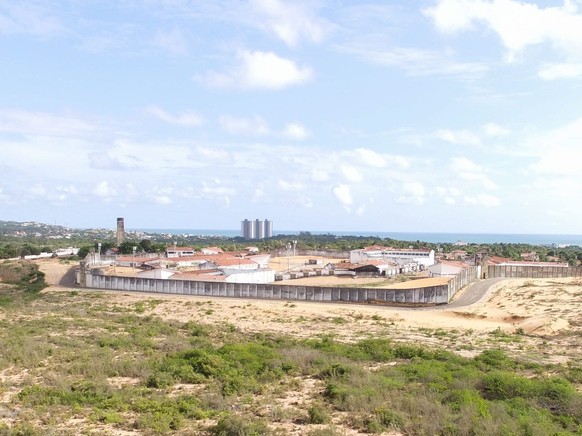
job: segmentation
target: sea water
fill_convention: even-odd
[[[499,233],[461,233],[399,232],[371,231],[309,231],[313,235],[324,235],[328,234],[338,236],[374,237],[404,241],[417,241],[433,243],[454,243],[458,242],[482,244],[487,243],[503,243],[560,246],[574,245],[582,246],[582,235],[560,234],[521,234]],[[240,230],[216,229],[135,229],[139,231],[150,233],[179,235],[202,236],[207,237],[214,236],[231,238],[241,236]],[[287,235],[292,236],[299,235],[300,231],[288,230],[274,231],[275,236]]]

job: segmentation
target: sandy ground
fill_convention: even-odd
[[[462,308],[441,307],[416,309],[342,303],[326,303],[209,297],[157,295],[123,292],[107,292],[115,304],[132,305],[144,300],[156,300],[149,314],[185,322],[191,320],[217,324],[223,323],[232,324],[244,331],[282,333],[302,337],[330,334],[349,341],[374,336],[388,336],[395,340],[419,342],[441,346],[467,356],[475,355],[484,349],[501,346],[505,349],[537,361],[550,362],[561,362],[582,358],[582,279],[508,279],[495,284],[484,301]],[[38,262],[52,286],[45,292],[58,292],[71,289],[58,283],[75,264],[64,264],[55,259]]]

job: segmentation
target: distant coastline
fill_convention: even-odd
[[[515,234],[493,233],[439,233],[417,232],[385,232],[363,231],[331,231],[307,231],[313,235],[319,235],[330,234],[338,236],[372,237],[387,238],[404,241],[419,241],[431,243],[454,243],[458,241],[469,243],[503,243],[520,244],[543,245],[550,246],[554,244],[558,246],[569,245],[582,246],[582,235],[562,234]],[[210,229],[130,229],[150,233],[200,236],[241,237],[240,230]],[[297,235],[302,231],[294,230],[274,231],[274,236],[287,235]]]

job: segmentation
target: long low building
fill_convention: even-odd
[[[357,263],[369,260],[391,260],[399,264],[406,264],[411,262],[415,262],[426,267],[433,265],[435,262],[435,255],[434,250],[426,249],[397,249],[389,247],[373,246],[362,249],[350,250],[350,263]]]

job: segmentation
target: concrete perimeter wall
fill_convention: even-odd
[[[315,258],[322,258],[345,259],[349,259],[349,251],[338,251],[316,250],[304,250],[296,249],[295,254],[298,256],[309,256]],[[276,257],[285,257],[288,253],[286,249],[275,249],[270,251],[271,256]]]
[[[494,278],[498,277],[507,278],[554,278],[577,277],[582,277],[582,267],[564,267],[542,266],[506,266],[494,265],[492,266],[488,266],[487,274],[489,278]]]
[[[452,278],[448,283],[448,298],[447,302],[451,300],[454,295],[462,288],[479,279],[481,270],[481,266],[472,266],[464,269],[459,273]]]
[[[466,269],[447,284],[430,287],[403,289],[385,289],[303,286],[274,284],[252,284],[179,280],[169,280],[113,276],[92,274],[91,270],[85,270],[79,276],[79,284],[84,287],[110,290],[133,291],[168,294],[227,297],[274,299],[331,302],[343,302],[383,304],[427,305],[446,304],[459,289],[473,281],[478,277],[477,267]],[[414,287],[414,281],[409,282]]]

